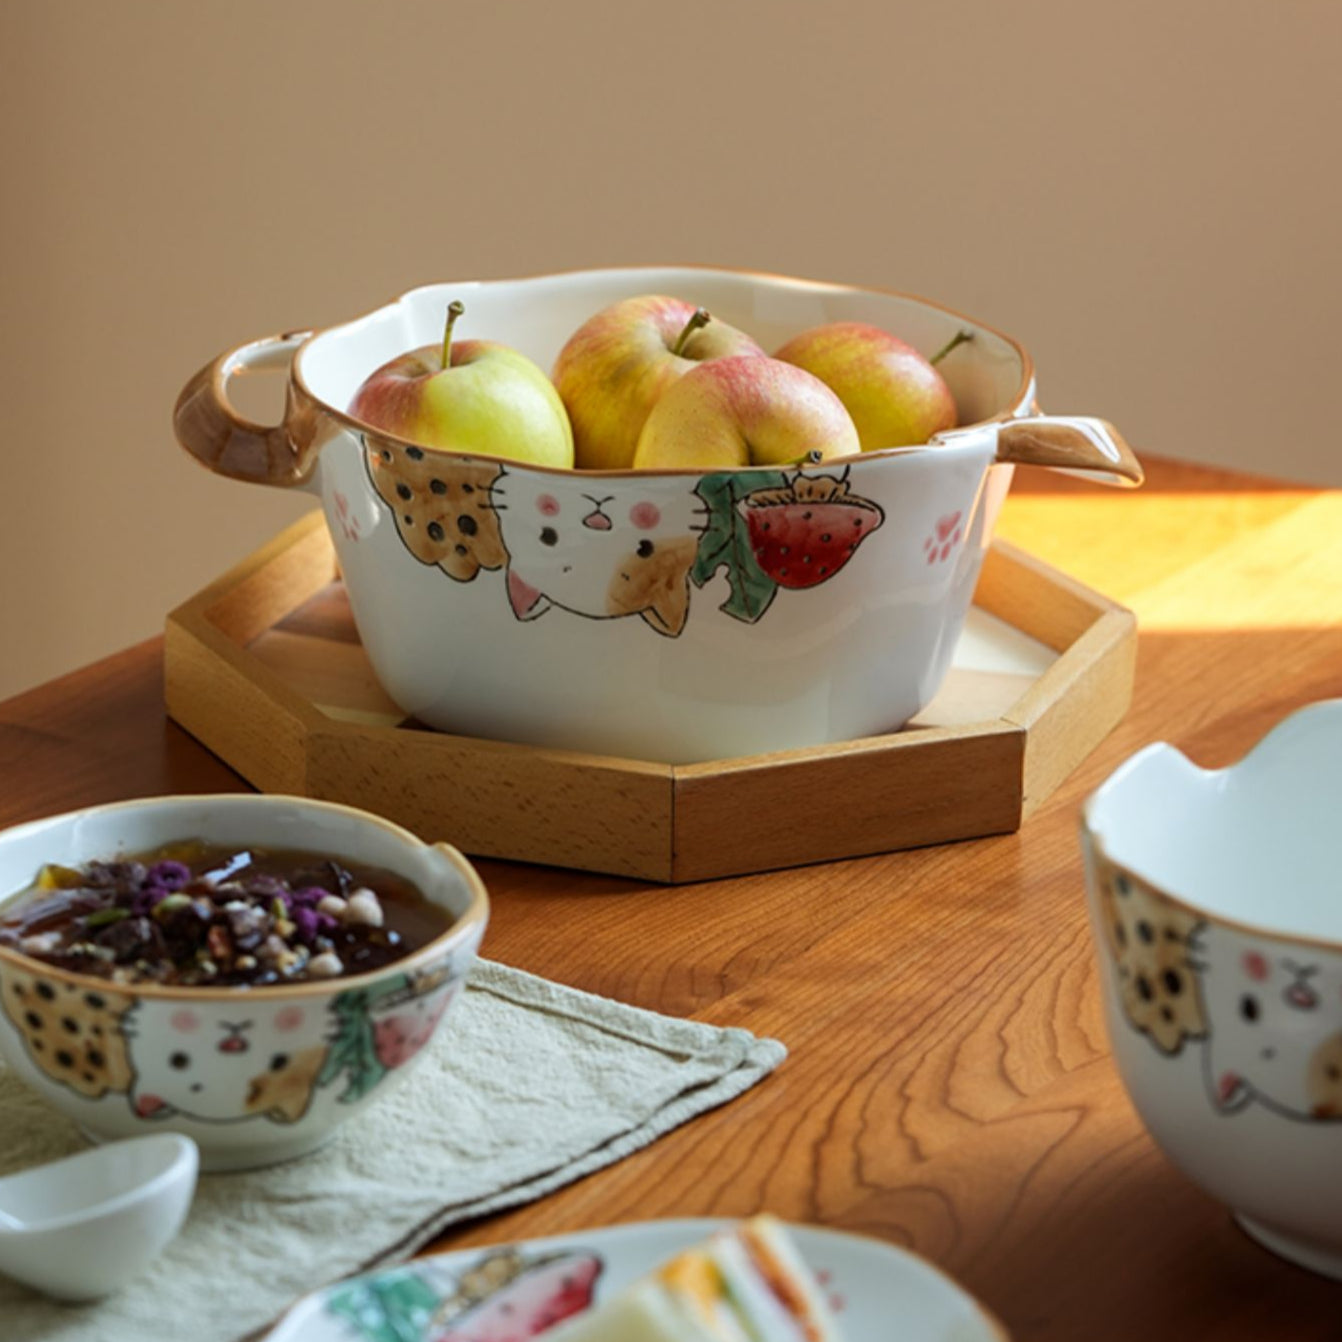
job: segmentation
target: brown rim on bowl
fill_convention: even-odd
[[[1089,821],[1089,811],[1093,798],[1093,794],[1083,804],[1079,828],[1098,856],[1115,868],[1147,886],[1159,896],[1196,919],[1226,927],[1239,932],[1288,944],[1309,946],[1342,956],[1342,939],[1332,940],[1311,936],[1287,933],[1212,912],[1184,897],[1170,893],[1163,885],[1129,865],[1114,858],[1105,846],[1098,833]]]
[[[376,970],[333,978],[256,986],[243,984],[229,987],[171,986],[153,983],[123,983],[59,967],[0,945],[0,964],[8,963],[28,973],[38,973],[94,991],[173,1000],[237,1001],[240,995],[259,992],[268,997],[293,997],[335,994],[368,984],[395,973],[404,973],[440,956],[468,938],[476,927],[486,922],[489,905],[487,890],[473,866],[457,848],[445,842],[427,843],[409,831],[371,813],[337,803],[287,795],[286,794],[190,794],[116,802],[42,818],[11,827],[15,829],[57,821],[67,816],[129,810],[165,802],[227,804],[228,797],[289,801],[355,816],[362,822],[371,822],[418,848],[432,848],[441,853],[466,882],[471,898],[469,907],[453,924],[417,950]],[[10,896],[0,896],[1,909]]]
[[[529,471],[566,476],[574,474],[594,478],[703,476],[703,467],[659,468],[653,471],[628,468],[591,470],[540,465],[486,454],[431,447],[375,427],[322,400],[312,392],[303,373],[302,358],[309,345],[319,337],[364,319],[358,317],[310,332],[294,352],[291,375],[293,385],[306,403],[299,408],[305,417],[319,411],[358,433],[371,435],[401,447],[413,447],[442,456],[524,466]],[[838,293],[872,293],[910,301],[941,312],[1004,341],[1021,359],[1022,376],[1012,402],[1021,405],[1034,379],[1034,362],[1026,349],[1012,337],[983,322],[922,296],[879,287],[827,283],[772,273],[701,264],[684,265],[603,267],[605,273],[674,269],[736,276],[772,282],[803,283]],[[825,460],[825,465],[880,459],[924,451],[930,444],[920,444],[855,453]],[[474,282],[482,284],[506,284],[587,274],[589,270],[569,270]],[[1014,418],[1008,410],[955,428],[966,430]],[[419,285],[373,311],[377,312],[397,306],[411,293],[433,285]],[[742,472],[776,470],[776,466],[753,464],[730,469]],[[295,334],[275,338],[283,341]]]

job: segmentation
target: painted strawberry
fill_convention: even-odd
[[[413,1000],[405,1009],[394,1013],[378,1014],[373,1021],[373,1044],[378,1061],[389,1070],[401,1066],[412,1058],[427,1044],[453,996],[452,991],[440,991]]]
[[[503,1269],[494,1274],[505,1280],[483,1283],[485,1290],[473,1301],[472,1283],[463,1282],[462,1299],[446,1301],[439,1311],[447,1326],[429,1333],[433,1342],[527,1342],[591,1306],[595,1285],[603,1267],[599,1257],[579,1252],[566,1252],[515,1266],[516,1274],[506,1278]],[[488,1275],[490,1267],[508,1268],[514,1265],[485,1263],[482,1275]]]
[[[755,491],[742,499],[739,508],[747,524],[751,549],[761,570],[779,586],[792,589],[810,588],[829,579],[846,564],[866,536],[883,524],[884,512],[874,502],[850,493],[847,481],[827,476],[807,477],[798,475],[788,486]]]

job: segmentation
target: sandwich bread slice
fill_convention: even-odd
[[[782,1225],[770,1215],[759,1215],[717,1232],[702,1243],[680,1253],[622,1291],[545,1334],[546,1342],[842,1342],[840,1333],[818,1287]]]

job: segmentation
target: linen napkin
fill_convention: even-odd
[[[574,990],[491,962],[479,961],[446,1026],[412,1075],[385,1101],[346,1123],[324,1149],[300,1160],[256,1172],[202,1175],[186,1228],[152,1268],[117,1294],[90,1305],[57,1304],[0,1277],[0,1337],[10,1342],[232,1342],[271,1322],[301,1295],[353,1272],[401,1260],[453,1223],[535,1199],[642,1147],[681,1123],[744,1092],[787,1056],[783,1044],[745,1031],[674,1019]],[[86,1145],[73,1126],[0,1064],[0,1176],[70,1153]]]

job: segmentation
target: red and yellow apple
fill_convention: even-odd
[[[860,449],[857,431],[838,396],[816,378],[798,367],[760,355],[711,360],[688,371],[663,393],[649,413],[639,436],[632,464],[639,469],[695,468],[727,469],[749,465],[791,465],[802,461],[856,454]]]
[[[957,414],[954,399],[938,369],[917,350],[880,328],[859,322],[836,322],[812,328],[788,340],[773,356],[814,374],[836,393],[852,417],[864,451],[926,443],[934,434],[956,426]]]
[[[450,305],[443,343],[410,351],[382,365],[363,382],[349,406],[349,414],[369,425],[424,446],[486,455],[552,467],[573,467],[573,435],[561,399],[542,370],[519,352],[498,342],[471,339],[452,342],[452,328],[463,307],[456,302]]]
[[[702,362],[736,356],[765,354],[747,334],[678,298],[645,294],[617,302],[595,314],[572,335],[559,354],[551,375],[572,423],[577,467],[585,469],[621,469],[631,467],[640,434],[653,408],[672,385]]]

